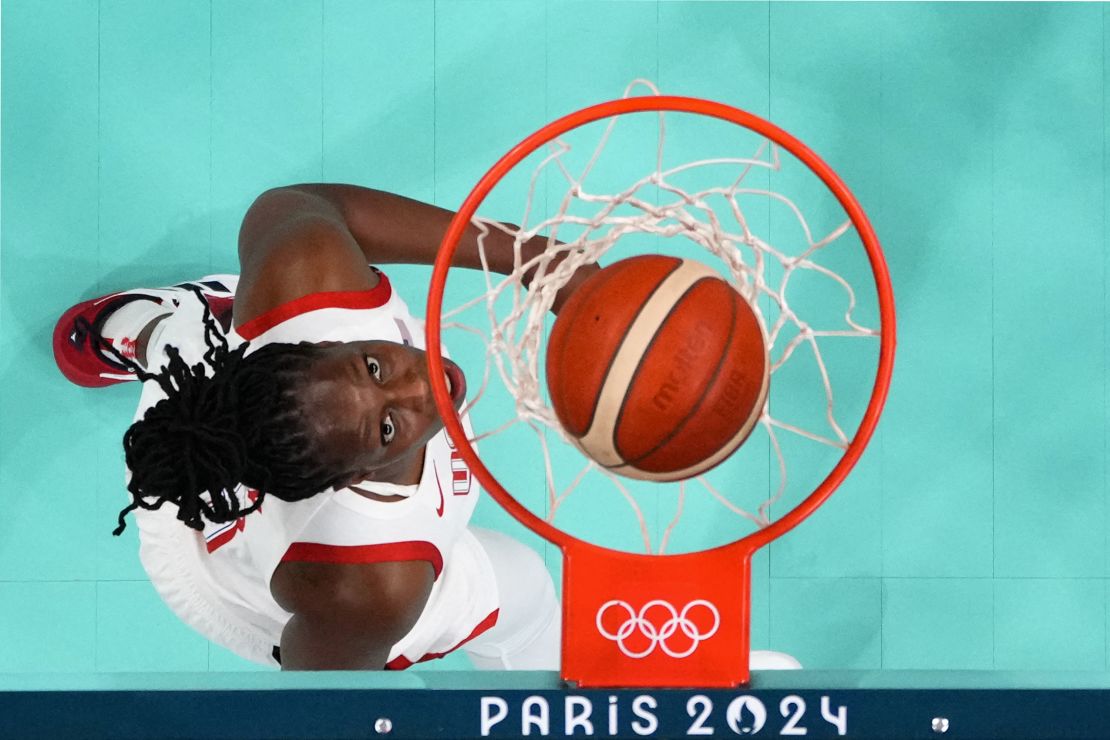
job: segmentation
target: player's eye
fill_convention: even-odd
[[[365,360],[368,371],[374,378],[380,382],[382,378],[381,373],[381,365],[374,357],[366,356]]]
[[[387,414],[383,419],[381,427],[382,439],[383,444],[388,445],[393,441],[396,433],[395,426],[391,415]]]

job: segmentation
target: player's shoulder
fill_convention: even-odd
[[[365,564],[297,562],[283,563],[271,581],[271,590],[277,603],[293,615],[281,632],[282,668],[318,670],[339,668],[354,669],[380,669],[386,665],[391,647],[413,629],[427,605],[433,582],[430,566],[419,561]]]
[[[241,273],[234,306],[234,323],[238,327],[292,301],[317,293],[370,290],[378,284],[378,277],[368,266],[359,246],[341,216],[323,199],[295,188],[278,188],[262,194],[252,205],[244,218],[239,237],[239,253]]]
[[[237,336],[261,346],[275,342],[287,343],[336,341],[343,342],[382,339],[411,343],[420,327],[412,327],[407,306],[394,290],[388,278],[378,270],[372,269],[378,283],[373,288],[350,291],[327,291],[298,297],[236,325],[234,331]]]
[[[275,570],[270,583],[271,592],[277,604],[290,613],[307,615],[320,614],[362,616],[370,614],[379,619],[390,619],[408,613],[414,605],[423,605],[429,596],[435,577],[433,566],[425,560],[400,560],[384,562],[355,563],[284,561]]]

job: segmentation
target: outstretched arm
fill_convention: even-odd
[[[291,189],[310,194],[325,201],[333,207],[348,227],[367,261],[372,264],[431,264],[435,261],[440,243],[454,215],[451,211],[395,194],[352,185],[332,184],[291,185]],[[512,237],[498,230],[491,230],[485,240],[487,256],[494,271],[505,274],[512,270]],[[465,231],[453,262],[456,266],[481,269],[478,248],[479,230],[471,224]],[[546,237],[539,236],[523,245],[525,259],[540,254],[546,247]]]
[[[351,185],[305,184],[273,189],[261,195],[249,209],[240,231],[239,248],[241,279],[236,305],[237,325],[280,304],[309,293],[336,290],[358,290],[373,287],[378,280],[367,264],[433,264],[440,244],[454,214],[448,210],[390,193]],[[485,238],[486,255],[491,269],[506,275],[513,267],[513,237],[493,228]],[[478,244],[479,230],[470,224],[462,237],[452,264],[470,268],[481,268]],[[547,246],[547,237],[539,236],[523,244],[523,260],[539,255]],[[573,283],[556,302],[555,311],[573,290]],[[574,279],[575,284],[593,272],[592,266]]]

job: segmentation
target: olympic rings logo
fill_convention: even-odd
[[[711,602],[704,600],[694,600],[685,605],[680,612],[667,601],[657,599],[647,602],[637,613],[627,601],[611,600],[602,605],[596,616],[596,626],[602,636],[617,643],[620,650],[629,658],[638,659],[648,656],[658,647],[670,657],[678,659],[687,657],[695,652],[700,643],[712,637],[720,627],[720,616],[718,610]],[[609,609],[622,609],[627,617],[613,633],[603,626],[603,619]],[[688,615],[700,606],[712,616],[712,625],[704,634]],[[690,641],[690,645],[681,651],[671,648],[667,641],[680,630]],[[636,631],[648,640],[647,648],[637,651],[628,648],[626,642]],[[668,617],[659,628],[649,617],[649,611],[662,609]]]

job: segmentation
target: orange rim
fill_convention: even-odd
[[[792,510],[769,525],[735,542],[709,549],[731,548],[743,542],[744,550],[753,552],[789,531],[820,507],[850,473],[873,435],[887,397],[892,373],[896,340],[894,299],[889,273],[877,236],[860,204],[838,175],[805,144],[774,124],[745,111],[713,101],[679,96],[646,96],[609,101],[579,110],[549,123],[514,146],[490,168],[471,191],[449,225],[434,265],[426,311],[426,341],[431,385],[437,408],[459,453],[493,498],[528,529],[563,548],[611,549],[595,545],[568,534],[532,513],[511,495],[481,461],[466,436],[445,382],[440,335],[443,296],[448,273],[462,234],[493,187],[521,161],[547,142],[576,128],[601,119],[635,112],[684,112],[708,116],[743,126],[777,143],[810,168],[834,194],[857,230],[868,256],[876,286],[880,313],[880,353],[873,392],[860,424],[844,455],[815,490]]]

